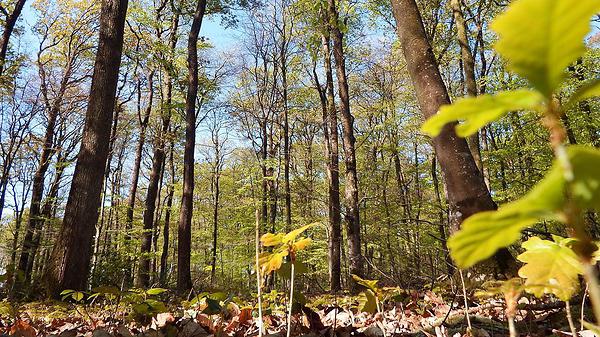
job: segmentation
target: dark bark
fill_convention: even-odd
[[[164,149],[161,148],[160,154],[154,157],[150,174],[145,209],[143,213],[143,227],[141,249],[137,274],[136,285],[143,288],[149,286],[150,270],[150,252],[152,240],[152,234],[153,224],[158,187],[160,180],[161,171],[164,160]],[[136,186],[139,173],[142,152],[145,139],[145,132],[152,107],[153,97],[153,74],[151,73],[148,78],[148,87],[149,91],[148,102],[143,119],[140,116],[140,138],[136,152],[136,158],[132,181]],[[138,187],[132,185],[129,198],[127,212],[127,221],[131,222],[133,218],[133,210],[135,203],[135,193]],[[159,140],[159,147],[163,146],[164,140]],[[130,224],[127,228],[131,228]]]
[[[198,64],[197,43],[206,7],[206,0],[198,0],[191,27],[188,38],[187,51],[188,81],[185,108],[186,116],[185,118],[186,122],[184,155],[183,190],[178,229],[178,257],[177,286],[178,290],[183,291],[191,289],[193,285],[191,278],[190,262],[191,254],[191,224],[193,208],[194,172],[194,158],[196,123],[196,102],[198,91]]]
[[[50,295],[56,296],[61,289],[84,289],[88,277],[94,232],[99,213],[100,198],[106,162],[108,155],[112,116],[115,105],[115,99],[123,42],[124,25],[127,10],[128,0],[103,0],[100,19],[100,35],[84,128],[80,150],[76,164],[62,225],[47,267],[45,280]]]
[[[340,204],[339,181],[339,165],[337,112],[335,102],[329,35],[323,33],[322,42],[326,80],[325,88],[322,88],[315,70],[313,74],[319,94],[322,107],[323,117],[323,129],[325,141],[325,153],[327,160],[328,194],[328,215],[329,235],[328,242],[329,274],[330,290],[335,293],[341,289],[341,221]]]
[[[6,56],[8,51],[9,41],[17,21],[20,15],[25,4],[26,0],[16,0],[15,6],[10,14],[6,18],[2,35],[0,38],[0,76],[2,76],[6,60]]]
[[[497,208],[486,186],[481,173],[478,169],[465,139],[458,137],[454,130],[455,124],[448,124],[443,129],[441,133],[432,140],[436,156],[443,173],[450,212],[449,216],[451,225],[455,230],[464,219],[480,211],[493,210]],[[391,0],[393,11],[397,26],[397,32],[415,90],[416,96],[424,117],[428,118],[436,114],[441,105],[450,103],[446,87],[441,77],[437,63],[423,26],[422,20],[415,0]],[[496,253],[495,259],[500,272],[509,273],[514,266],[514,259],[507,250],[503,249]]]
[[[359,276],[363,276],[363,259],[361,253],[361,242],[359,208],[358,185],[358,180],[356,168],[355,141],[353,125],[355,119],[351,114],[348,80],[346,70],[343,42],[343,34],[339,26],[340,24],[335,0],[328,0],[328,5],[329,27],[333,45],[333,51],[336,67],[336,72],[338,83],[338,90],[340,101],[340,108],[343,133],[343,145],[345,165],[345,192],[346,210],[345,217],[348,247],[349,268],[349,272]]]
[[[173,159],[174,147],[173,141],[171,143],[171,147],[169,155],[169,164],[171,181],[168,188],[168,194],[166,204],[164,223],[163,230],[163,245],[161,255],[161,259],[159,277],[161,285],[166,285],[167,275],[167,269],[168,255],[169,245],[170,227],[172,208],[174,192],[175,178],[175,168]]]
[[[41,63],[39,64],[42,81],[42,89],[46,102],[48,122],[42,146],[38,167],[33,177],[31,201],[30,200],[29,220],[27,225],[23,243],[23,248],[19,260],[18,269],[24,272],[26,281],[29,281],[31,276],[27,267],[30,259],[35,259],[34,252],[37,248],[33,239],[35,233],[41,231],[44,220],[41,210],[41,204],[43,196],[45,175],[50,165],[50,162],[55,152],[54,141],[56,124],[67,85],[70,79],[71,67],[71,62],[67,61],[68,64],[60,84],[58,94],[51,105],[48,99],[45,71]]]

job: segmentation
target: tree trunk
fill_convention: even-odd
[[[198,0],[188,39],[188,53],[187,57],[188,73],[188,82],[185,107],[186,115],[186,130],[184,154],[183,190],[179,222],[178,231],[178,255],[177,288],[181,291],[189,290],[193,286],[191,278],[190,262],[191,254],[191,224],[193,208],[194,172],[194,156],[196,124],[196,100],[198,92],[198,65],[197,42],[202,22],[206,7],[206,0]]]
[[[328,206],[329,238],[328,242],[329,260],[329,278],[331,291],[335,293],[341,289],[341,224],[339,182],[339,155],[337,112],[335,102],[333,78],[331,62],[330,40],[329,35],[324,34],[322,37],[322,44],[324,59],[324,63],[326,78],[326,86],[322,90],[315,71],[314,76],[318,88],[322,106],[323,114],[323,129],[325,140],[325,146],[327,161],[328,193]]]
[[[496,205],[492,199],[481,174],[477,167],[466,141],[456,135],[454,128],[455,124],[448,124],[443,129],[441,133],[432,140],[436,155],[443,172],[450,211],[450,223],[455,230],[463,220],[477,212],[497,209]],[[450,103],[447,91],[440,74],[436,60],[425,32],[420,14],[415,0],[391,0],[393,11],[397,26],[397,32],[415,90],[417,99],[425,119],[437,113],[441,105]],[[504,249],[496,253],[495,259],[500,272],[506,273],[514,266],[515,262],[508,250]]]
[[[160,139],[157,142],[158,153],[155,153],[150,174],[145,207],[143,214],[143,227],[141,249],[137,276],[136,285],[143,288],[149,286],[149,282],[150,260],[149,256],[151,247],[153,224],[157,194],[160,177],[164,159],[164,140]],[[133,168],[138,170],[134,174],[134,181],[137,186],[137,175],[139,175],[139,165],[141,162],[141,158],[143,146],[143,142],[142,135],[145,139],[145,129],[148,121],[152,106],[153,98],[153,80],[152,82],[153,73],[148,76],[149,82],[149,90],[148,105],[143,119],[140,120],[140,141],[136,153],[136,163],[138,165]],[[129,197],[127,221],[132,221],[133,217],[133,210],[135,203],[135,191],[138,189],[132,185],[130,193],[133,192]]]
[[[478,91],[475,74],[475,62],[469,43],[467,27],[461,7],[460,0],[451,0],[451,5],[454,17],[456,22],[457,36],[461,52],[462,65],[466,87],[467,96],[477,96]],[[476,164],[481,172],[483,173],[482,166],[479,137],[479,132],[477,132],[467,138],[468,144]]]
[[[174,146],[173,142],[171,140],[171,147],[169,155],[169,162],[171,181],[168,190],[168,194],[166,204],[164,224],[163,229],[163,245],[161,255],[160,271],[159,274],[160,284],[164,286],[166,285],[167,264],[168,258],[169,241],[170,229],[170,225],[173,201],[175,180],[175,170],[173,158]]]
[[[221,154],[219,148],[220,144],[218,138],[218,133],[215,138],[216,140],[215,144],[216,152],[216,160],[212,179],[213,201],[213,222],[212,245],[211,268],[211,273],[210,282],[214,287],[216,267],[217,254],[218,232],[218,222],[219,208],[220,188],[221,160]],[[219,130],[215,131],[219,133]]]
[[[49,295],[56,296],[61,289],[84,289],[89,271],[94,231],[97,220],[103,179],[108,153],[112,116],[115,105],[116,90],[121,59],[125,18],[127,10],[128,0],[103,0],[100,21],[100,35],[85,122],[80,150],[76,164],[63,222],[46,271],[46,279]]]
[[[361,253],[361,244],[358,187],[358,180],[356,168],[355,141],[353,125],[354,119],[350,111],[350,105],[349,90],[347,78],[343,45],[343,34],[340,29],[339,24],[340,24],[335,0],[328,0],[328,5],[329,27],[333,43],[333,53],[336,65],[336,72],[338,83],[338,89],[340,100],[340,106],[343,134],[343,147],[346,170],[345,175],[345,190],[346,212],[345,216],[348,246],[349,268],[349,272],[359,276],[363,276],[363,261]]]
[[[2,76],[4,69],[9,43],[10,37],[13,31],[17,21],[25,4],[26,0],[17,0],[15,6],[13,10],[7,17],[5,21],[4,28],[2,35],[0,38],[0,77]]]
[[[32,193],[30,204],[29,217],[24,238],[22,251],[19,260],[18,270],[25,272],[25,279],[29,280],[31,276],[27,271],[27,266],[29,259],[33,259],[34,244],[33,239],[35,232],[41,231],[44,219],[41,213],[41,204],[43,196],[44,184],[45,176],[50,164],[51,159],[54,153],[54,136],[56,123],[62,100],[62,94],[66,88],[66,80],[63,80],[64,85],[61,85],[61,92],[48,113],[48,123],[45,134],[38,166],[33,178]]]

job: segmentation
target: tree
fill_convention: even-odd
[[[198,56],[197,45],[202,22],[206,8],[206,0],[198,0],[192,23],[188,37],[187,50],[187,65],[188,69],[187,90],[185,108],[185,118],[186,122],[185,137],[183,185],[183,190],[178,230],[178,255],[177,286],[180,291],[190,290],[194,284],[192,284],[190,267],[191,249],[191,225],[193,205],[194,177],[194,159],[196,124],[196,101],[198,93],[199,76],[198,75]]]
[[[44,12],[47,16],[40,25],[42,34],[41,42],[37,56],[37,64],[41,82],[40,88],[47,118],[47,122],[37,169],[33,178],[29,215],[18,268],[25,273],[25,279],[28,283],[31,278],[31,268],[37,247],[34,236],[41,231],[44,221],[41,202],[43,197],[45,177],[57,148],[55,141],[55,130],[60,114],[64,108],[65,102],[69,102],[73,97],[66,97],[69,91],[75,91],[74,88],[84,81],[88,74],[85,70],[78,73],[78,68],[85,62],[86,52],[91,48],[90,44],[92,23],[95,18],[94,4],[84,4],[82,11],[74,10],[69,14],[59,11],[52,13]],[[58,67],[63,74],[57,84],[52,82],[51,75],[54,67]],[[49,29],[57,26],[70,33],[63,35],[55,36]],[[78,20],[68,20],[69,16],[76,16]],[[58,59],[58,65],[52,63]]]
[[[335,0],[328,0],[327,15],[328,24],[333,44],[333,55],[335,60],[338,85],[338,92],[340,100],[340,111],[343,133],[343,145],[345,165],[345,193],[346,211],[345,216],[347,235],[349,263],[349,269],[350,273],[358,276],[363,276],[363,259],[361,253],[361,236],[360,229],[359,204],[358,177],[356,169],[355,139],[354,132],[354,118],[351,113],[350,108],[350,101],[348,79],[346,72],[346,67],[343,43],[343,34],[340,28],[341,23],[339,17],[336,5]]]
[[[72,289],[81,289],[85,288],[90,265],[94,228],[99,216],[100,196],[107,157],[112,118],[113,114],[123,42],[124,24],[129,0],[103,0],[101,9],[99,42],[94,69],[81,147],[79,153],[63,221],[57,241],[52,252],[46,273],[47,288],[50,295],[56,295],[59,290],[67,288]]]
[[[8,9],[1,5],[0,6],[0,11],[6,16],[5,20],[2,35],[0,38],[0,77],[1,77],[5,68],[5,63],[9,45],[9,41],[12,34],[17,21],[25,4],[26,0],[16,0],[13,5],[12,9]]]
[[[498,208],[492,199],[481,174],[477,167],[466,141],[456,135],[453,124],[447,124],[439,135],[432,140],[436,155],[443,172],[450,212],[451,225],[456,230],[464,219],[480,211],[493,210]],[[428,118],[436,114],[441,105],[450,103],[446,87],[440,75],[438,65],[425,31],[417,4],[414,0],[391,0],[393,12],[396,22],[398,35],[421,110],[424,116]],[[496,255],[496,262],[501,273],[509,272],[514,260],[507,250],[501,250]]]

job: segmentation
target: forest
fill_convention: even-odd
[[[230,337],[553,336],[600,336],[600,45],[600,0],[0,0],[0,336]]]

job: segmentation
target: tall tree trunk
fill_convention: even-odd
[[[468,28],[466,24],[461,6],[460,0],[451,0],[451,5],[456,24],[457,36],[461,52],[462,65],[466,87],[467,96],[476,96],[478,93],[475,72],[475,60],[469,44],[468,33]],[[479,136],[479,132],[477,132],[467,138],[468,144],[477,166],[483,173],[481,157]]]
[[[169,164],[171,181],[168,188],[168,194],[166,204],[165,216],[163,230],[163,245],[161,255],[161,259],[159,277],[161,285],[166,285],[167,266],[169,245],[170,225],[174,192],[175,178],[175,168],[173,158],[174,148],[174,144],[171,140],[171,146],[169,154]]]
[[[152,233],[154,217],[162,166],[164,161],[164,140],[160,139],[156,140],[155,156],[154,156],[148,185],[145,209],[143,213],[143,227],[141,248],[136,283],[138,287],[149,287],[150,257],[149,258],[152,240]],[[149,78],[149,88],[150,90],[148,99],[149,101],[143,121],[147,123],[152,105],[153,97],[152,74]],[[133,207],[129,208],[135,204],[135,195],[130,196],[128,207],[128,216],[127,220],[130,221],[129,212],[131,212],[131,220],[133,215]],[[143,143],[139,142],[137,155],[141,156],[136,158],[137,169],[139,175],[139,165],[141,158]],[[133,185],[131,190],[135,193]]]
[[[145,110],[143,117],[140,111],[138,111],[139,132],[139,136],[135,154],[134,164],[132,169],[132,173],[126,211],[126,227],[129,231],[132,227],[137,189],[144,145],[145,143],[147,126],[148,124],[152,106],[153,96],[153,88],[152,84],[153,73],[148,77],[149,83],[149,90],[148,105]],[[137,90],[141,90],[140,85]],[[142,94],[139,92],[138,97]]]
[[[335,293],[341,289],[341,242],[342,238],[341,229],[341,214],[339,186],[339,153],[337,111],[335,103],[334,87],[331,60],[330,39],[328,34],[322,34],[322,43],[326,81],[325,89],[321,89],[316,72],[314,76],[317,83],[322,104],[323,116],[323,128],[325,139],[327,163],[328,191],[328,211],[329,233],[328,247],[329,255],[329,278],[331,291]]]
[[[194,172],[194,158],[196,123],[196,100],[198,92],[198,63],[197,44],[202,22],[206,7],[206,0],[198,0],[189,35],[187,48],[188,48],[187,62],[188,68],[188,82],[185,107],[186,115],[186,125],[184,155],[183,190],[178,230],[178,255],[177,288],[181,291],[189,290],[193,286],[191,278],[190,262],[191,254],[191,224],[193,208]]]
[[[361,244],[358,187],[358,180],[356,168],[355,141],[353,125],[354,119],[350,111],[350,107],[349,88],[347,79],[344,50],[343,45],[343,34],[339,26],[340,24],[335,0],[328,0],[328,5],[329,27],[333,43],[333,53],[336,65],[336,72],[338,83],[338,89],[340,101],[340,107],[343,132],[343,145],[345,164],[346,168],[345,175],[345,190],[346,212],[345,216],[348,246],[349,268],[349,272],[359,276],[363,276],[363,261],[361,253]]]
[[[215,281],[216,264],[217,256],[218,230],[219,203],[220,195],[220,186],[221,164],[221,155],[219,145],[218,134],[212,139],[216,139],[215,143],[216,155],[215,167],[214,168],[212,180],[213,202],[213,229],[212,236],[211,269],[211,273],[210,282],[214,287]],[[219,133],[219,129],[215,132]]]
[[[127,10],[128,0],[103,0],[100,21],[100,35],[85,122],[80,150],[76,164],[63,222],[46,271],[46,280],[49,294],[54,296],[62,289],[84,289],[89,271],[95,225],[98,220],[98,211],[105,167],[108,155],[112,116],[115,105],[116,90],[121,59],[125,18]]]
[[[7,17],[5,21],[4,28],[2,35],[0,38],[0,77],[1,77],[5,68],[6,56],[8,51],[9,41],[17,21],[25,4],[26,0],[17,0],[14,7],[12,11]]]
[[[284,145],[283,149],[284,159],[284,203],[285,209],[284,213],[285,219],[286,231],[291,230],[292,216],[290,182],[290,146],[289,123],[288,85],[287,78],[288,46],[289,38],[286,34],[286,23],[285,8],[283,8],[282,21],[283,25],[281,32],[280,62],[282,86],[283,111],[284,115],[283,122],[283,135]]]
[[[30,203],[29,218],[27,225],[23,243],[23,248],[19,260],[18,270],[25,272],[25,279],[29,280],[31,275],[27,274],[27,265],[30,258],[34,258],[33,254],[34,248],[33,236],[35,232],[40,231],[44,220],[41,211],[41,204],[43,196],[44,184],[45,176],[50,164],[51,159],[54,153],[54,134],[56,123],[60,108],[61,98],[57,100],[48,113],[48,123],[45,134],[38,166],[33,178],[32,190],[32,194]]]
[[[475,213],[487,210],[493,210],[497,208],[477,167],[466,141],[456,135],[454,128],[455,124],[448,124],[443,129],[441,133],[432,140],[436,155],[443,172],[450,211],[450,222],[455,230],[463,220]],[[447,90],[439,72],[438,65],[427,37],[417,5],[415,0],[391,0],[392,7],[397,26],[397,32],[415,90],[418,102],[424,116],[428,118],[436,114],[441,105],[450,103]],[[496,253],[495,258],[500,272],[507,273],[514,265],[514,257],[505,249]]]

